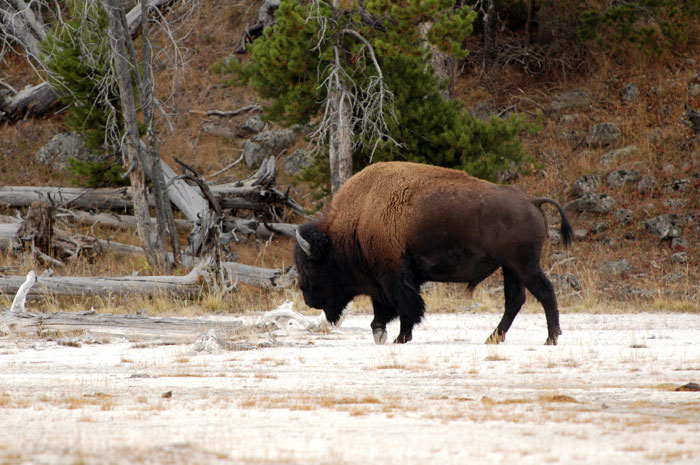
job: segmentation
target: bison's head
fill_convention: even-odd
[[[303,225],[298,228],[296,234],[297,242],[294,253],[294,259],[298,274],[298,283],[307,305],[314,308],[323,309],[329,322],[335,323],[339,320],[346,305],[354,296],[348,282],[347,275],[348,271],[341,269],[335,256],[330,238],[313,223]]]

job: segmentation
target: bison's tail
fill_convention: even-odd
[[[564,210],[559,203],[551,199],[547,198],[534,198],[531,203],[535,204],[539,209],[543,203],[547,203],[552,205],[556,207],[559,212],[561,216],[561,227],[560,229],[562,237],[562,240],[566,248],[570,244],[573,238],[573,230],[571,225]]]

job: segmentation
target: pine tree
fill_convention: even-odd
[[[381,120],[387,125],[382,132],[368,131],[355,124],[356,143],[353,158],[356,169],[378,160],[408,160],[464,169],[478,176],[494,179],[499,171],[524,159],[525,153],[519,139],[520,131],[534,128],[518,116],[484,122],[473,119],[457,102],[445,100],[440,94],[440,84],[429,62],[431,56],[430,45],[457,58],[465,58],[468,53],[462,44],[470,33],[475,14],[466,8],[455,8],[452,0],[405,0],[401,2],[374,0],[336,9],[321,0],[302,5],[298,0],[283,0],[276,14],[277,24],[269,29],[252,45],[250,63],[227,62],[225,71],[237,74],[236,84],[249,83],[269,104],[265,109],[266,118],[285,124],[299,124],[317,120],[322,113],[326,92],[325,82],[334,67],[336,50],[342,62],[342,75],[358,100],[371,83],[381,78],[393,97]],[[364,37],[375,53],[382,75],[371,64],[371,55],[366,44],[357,37]],[[368,108],[356,105],[354,122],[361,121]],[[417,24],[430,23],[426,38]]]
[[[106,32],[108,28],[106,16],[100,2],[87,2],[80,0],[68,0],[66,4],[68,11],[66,21],[57,23],[56,28],[48,34],[46,39],[40,46],[46,66],[49,72],[48,81],[59,97],[60,103],[68,107],[66,125],[80,134],[86,145],[95,152],[110,155],[116,152],[121,138],[121,131],[111,132],[121,127],[121,118],[118,89],[113,84],[110,46]],[[106,184],[123,184],[129,182],[119,177],[123,171],[118,161],[94,163],[73,160],[69,167],[76,177],[76,182],[94,187]]]

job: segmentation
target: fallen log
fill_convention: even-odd
[[[207,273],[200,267],[193,269],[187,276],[135,276],[113,277],[72,277],[38,276],[37,281],[29,292],[29,295],[41,295],[83,297],[135,294],[151,296],[163,294],[181,296],[193,296],[201,291],[201,285]],[[25,277],[11,276],[0,277],[0,294],[16,294],[20,287],[25,281]]]
[[[102,188],[98,189],[42,186],[1,186],[0,191],[0,204],[12,208],[29,207],[35,200],[47,200],[50,196],[58,206],[90,209],[111,210],[128,210],[133,208],[133,202],[128,188]]]
[[[132,197],[128,188],[103,188],[95,189],[41,186],[0,186],[0,205],[12,208],[25,208],[31,205],[35,200],[46,199],[51,196],[59,206],[67,208],[78,208],[90,210],[120,210],[125,212],[133,209]],[[276,189],[265,188],[261,186],[240,187],[230,184],[224,185],[212,185],[211,189],[223,209],[261,210],[271,206],[286,207],[298,213],[303,215],[303,208],[286,194]],[[189,209],[189,215],[195,214],[197,208]],[[154,204],[149,199],[149,203],[152,208]]]
[[[251,328],[239,320],[214,320],[186,318],[152,317],[141,314],[134,315],[100,314],[93,311],[79,312],[36,313],[32,312],[0,312],[0,325],[8,332],[18,335],[32,334],[41,337],[58,337],[60,343],[71,346],[79,346],[83,343],[100,342],[104,340],[93,336],[125,337],[129,340],[141,343],[158,341],[163,344],[180,343],[190,343],[203,334],[214,334],[218,339],[227,340],[238,339],[248,336],[254,332],[264,332],[262,327]],[[76,332],[82,332],[80,336],[74,336]],[[232,346],[230,350],[235,350],[237,346]]]
[[[98,225],[120,229],[132,229],[136,228],[136,218],[131,215],[122,215],[115,213],[92,213],[87,211],[62,209],[57,216],[63,219],[70,219],[78,224],[93,226]],[[175,224],[178,229],[189,230],[192,226],[190,221],[182,219],[176,219]],[[151,217],[151,222],[155,227],[156,220]]]
[[[57,104],[57,95],[47,82],[43,82],[37,85],[27,87],[13,95],[0,95],[0,123],[7,121],[13,122],[24,118],[40,116],[52,109]]]
[[[265,312],[259,317],[208,319],[204,318],[152,317],[142,314],[104,314],[93,311],[44,313],[20,311],[0,311],[0,334],[10,334],[22,337],[38,337],[54,340],[59,344],[75,347],[85,344],[110,342],[111,337],[125,338],[140,345],[157,344],[191,343],[191,349],[197,352],[225,350],[248,350],[271,346],[276,340],[292,331],[319,332],[327,333],[330,327],[323,313],[315,317],[307,317],[293,310],[293,304],[287,301],[275,309]]]

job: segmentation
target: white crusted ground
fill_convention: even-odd
[[[43,340],[0,337],[0,463],[65,464],[195,463],[278,464],[578,464],[617,464],[700,463],[700,392],[678,392],[673,389],[690,382],[700,382],[700,315],[663,313],[624,315],[561,314],[563,333],[558,347],[543,346],[546,335],[544,314],[520,314],[503,346],[483,345],[501,315],[490,313],[462,314],[428,314],[424,323],[414,331],[414,341],[406,345],[375,346],[369,329],[370,315],[352,315],[332,334],[308,333],[297,329],[275,334],[272,347],[246,351],[194,350],[192,345],[151,346],[123,340],[71,348]],[[388,327],[392,339],[399,330],[396,325]]]

